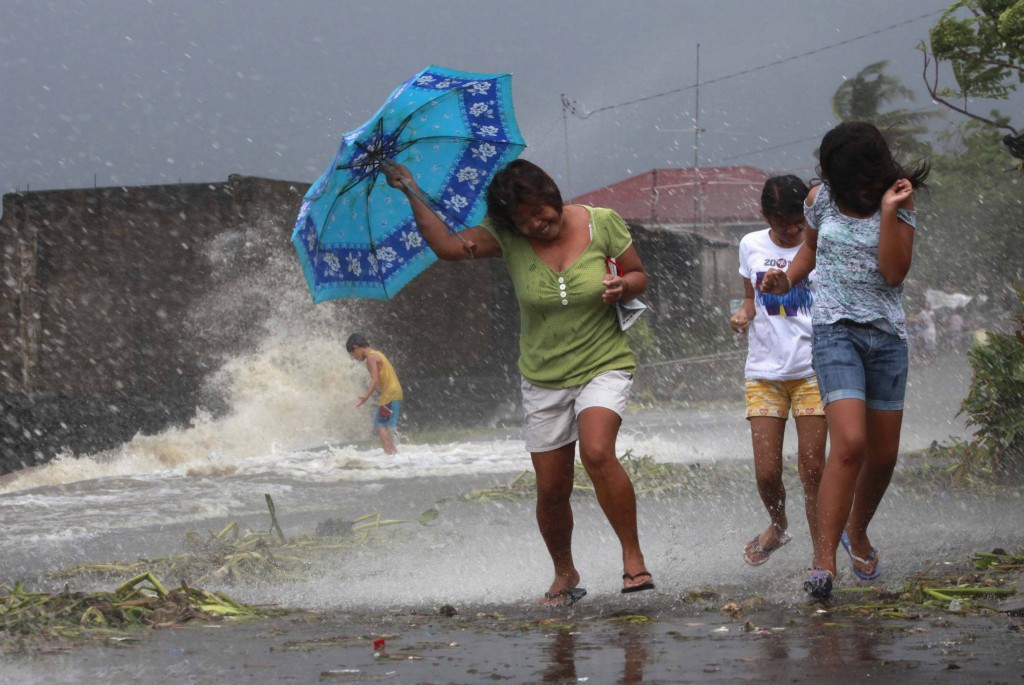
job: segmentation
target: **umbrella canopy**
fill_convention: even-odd
[[[389,298],[437,259],[415,226],[411,207],[400,192],[388,186],[379,165],[389,159],[408,166],[433,210],[456,232],[481,221],[485,212],[484,191],[495,171],[518,156],[525,145],[514,116],[510,75],[471,73],[430,66],[396,89],[377,113],[365,125],[345,134],[329,167],[309,189],[303,200],[292,238],[315,303],[334,298]]]

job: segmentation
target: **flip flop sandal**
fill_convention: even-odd
[[[833,585],[834,574],[817,566],[808,569],[803,585],[803,589],[813,598],[822,601],[827,601],[831,596]]]
[[[640,584],[621,588],[621,593],[625,594],[638,592],[655,589],[655,585],[653,582],[653,575],[645,570],[636,574],[623,573],[622,580],[634,580],[643,576],[647,576],[650,580]]]
[[[744,560],[748,565],[757,566],[764,564],[769,558],[772,553],[790,542],[792,538],[788,532],[783,531],[779,537],[775,546],[768,548],[762,547],[760,543],[760,534],[756,535],[744,549],[743,556]]]
[[[881,567],[877,549],[872,546],[866,558],[862,558],[853,554],[851,543],[845,530],[842,534],[840,542],[850,557],[852,569],[854,573],[859,579],[867,581],[877,579],[881,574]],[[869,574],[862,571],[852,562],[858,562],[869,567],[874,561],[874,568]]]
[[[567,608],[572,606],[587,594],[586,589],[577,587],[575,588],[565,588],[555,593],[545,592],[544,595],[547,600],[554,600],[563,599],[560,603],[548,605],[555,607],[563,607]]]

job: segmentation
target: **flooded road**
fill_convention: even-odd
[[[576,560],[589,594],[577,608],[552,612],[531,606],[550,581],[550,562],[535,528],[532,500],[484,501],[467,496],[476,490],[511,483],[529,464],[518,431],[492,430],[455,442],[403,443],[396,458],[366,446],[334,445],[233,455],[228,444],[209,445],[217,426],[204,428],[202,442],[186,430],[134,441],[120,451],[83,460],[71,459],[0,484],[0,579],[21,579],[57,590],[63,581],[38,579],[42,574],[86,562],[131,561],[182,552],[187,531],[215,531],[234,521],[244,530],[269,530],[265,493],[271,495],[286,536],[312,534],[321,521],[373,514],[403,521],[377,543],[329,555],[299,579],[225,586],[236,599],[288,609],[286,616],[249,623],[192,624],[180,629],[151,631],[121,648],[84,646],[65,654],[0,657],[5,682],[277,682],[598,682],[815,681],[854,682],[877,676],[908,682],[937,682],[959,668],[973,680],[1020,672],[1019,619],[936,616],[898,624],[868,619],[833,620],[808,603],[800,586],[811,550],[802,516],[791,516],[794,541],[762,567],[750,568],[741,559],[743,544],[765,524],[750,465],[749,433],[739,402],[711,406],[637,409],[628,415],[618,451],[691,466],[697,488],[639,494],[639,526],[645,554],[659,588],[642,596],[622,596],[617,542],[594,499],[585,492],[574,498]],[[871,530],[886,570],[876,587],[895,590],[918,573],[967,560],[975,550],[1023,549],[1024,496],[1011,489],[980,493],[950,490],[917,475],[931,467],[924,457],[904,457]],[[953,357],[912,374],[903,447],[907,453],[967,432],[956,412],[970,377],[966,363]],[[801,508],[792,458],[786,476],[794,512]],[[375,659],[367,644],[387,634],[388,654]],[[718,611],[728,601],[745,606],[738,618]],[[840,573],[838,588],[862,586],[848,573]],[[455,617],[436,616],[443,604],[458,611]],[[692,599],[710,587],[715,599]],[[426,524],[417,521],[429,509],[437,512]],[[154,454],[176,454],[177,460],[153,459]]]

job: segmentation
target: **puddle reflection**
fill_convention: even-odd
[[[648,646],[653,642],[653,630],[650,624],[626,625],[613,642],[623,650],[624,655],[622,675],[617,683],[623,685],[630,685],[643,682],[645,668],[649,658]]]
[[[583,658],[588,665],[588,672],[581,676],[577,674],[577,649],[581,634],[574,631],[561,630],[554,633],[550,642],[544,649],[542,659],[546,666],[541,677],[541,683],[574,683],[588,680],[593,682],[594,669],[600,664],[609,668],[600,668],[603,682],[614,682],[618,685],[635,685],[643,682],[645,670],[649,659],[649,646],[654,638],[652,626],[648,624],[624,625],[620,632],[611,637],[610,646],[615,649],[589,643],[581,648],[589,654]],[[620,656],[621,669],[616,680],[610,680],[617,659],[616,651]]]
[[[798,675],[824,680],[832,679],[842,681],[853,673],[869,672],[881,662],[891,659],[878,653],[886,651],[891,644],[892,636],[883,635],[869,629],[863,629],[852,626],[835,626],[812,624],[802,630],[774,632],[756,639],[757,648],[751,659],[768,679],[775,680]]]
[[[705,672],[749,676],[752,672],[770,683],[809,678],[823,681],[846,682],[850,675],[859,673],[868,678],[883,663],[913,670],[919,663],[896,646],[894,635],[882,628],[853,625],[829,625],[813,622],[802,627],[752,632],[735,631],[709,640],[707,624],[700,626],[694,634],[681,636],[677,624],[652,622],[603,627],[596,630],[561,629],[546,635],[547,641],[540,649],[539,679],[531,682],[556,683],[615,683],[619,685],[634,685],[648,681],[663,682],[666,677],[677,677],[680,663],[685,664],[682,673]]]
[[[846,673],[851,666],[868,662],[875,662],[879,659],[874,652],[883,639],[878,634],[856,629],[845,629],[829,626],[811,627],[811,631],[806,637],[806,660],[819,674],[824,675],[840,672]]]
[[[548,664],[542,675],[542,682],[549,683],[556,683],[577,682],[575,657],[577,634],[569,631],[560,630],[555,632],[551,644],[545,648],[543,661]]]

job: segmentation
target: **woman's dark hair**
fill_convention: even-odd
[[[508,230],[516,230],[513,216],[519,205],[543,205],[552,206],[560,215],[563,209],[563,201],[559,190],[553,179],[540,167],[526,160],[518,159],[510,162],[497,172],[489,185],[486,196],[487,214],[498,227]]]
[[[901,178],[907,178],[915,189],[925,186],[925,182],[931,167],[925,160],[906,168],[896,161],[884,137],[877,127],[867,122],[844,122],[833,128],[823,137],[819,151],[818,174],[828,185],[834,199],[840,207],[858,214],[871,214],[879,209],[882,197],[895,181]]]
[[[773,176],[766,180],[761,195],[761,211],[768,220],[773,218],[787,220],[794,216],[802,216],[804,203],[809,191],[807,184],[797,176],[791,175]]]
[[[356,347],[369,347],[369,343],[363,334],[359,333],[353,333],[348,338],[345,345],[347,352],[351,354]]]

